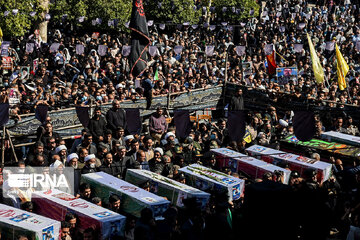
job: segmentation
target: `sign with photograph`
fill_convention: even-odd
[[[293,81],[293,82],[296,86],[297,82],[298,74],[298,69],[295,67],[284,67],[282,68],[276,68],[276,72],[277,82],[279,85],[283,85],[289,83],[289,81]]]

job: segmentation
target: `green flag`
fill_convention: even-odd
[[[159,80],[159,76],[158,69],[157,67],[154,77],[154,81],[158,81]]]

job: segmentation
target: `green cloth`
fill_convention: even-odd
[[[159,80],[159,76],[158,69],[157,67],[154,77],[154,81],[158,81]]]
[[[227,220],[229,224],[231,229],[232,229],[232,214],[230,209],[228,209],[228,211]]]

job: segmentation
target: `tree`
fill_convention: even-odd
[[[227,21],[231,23],[235,23],[244,19],[251,17],[258,17],[259,13],[260,6],[259,5],[255,0],[212,0],[212,2],[211,6],[215,7],[215,11],[217,20],[220,21]],[[250,10],[251,10],[255,11],[253,15],[250,14]],[[225,6],[226,10],[224,8]]]
[[[87,15],[88,19],[87,24],[90,25],[92,20],[94,20],[99,17],[102,21],[99,28],[105,30],[113,27],[108,27],[108,21],[116,20],[119,28],[125,28],[124,25],[129,20],[131,12],[132,6],[132,1],[126,0],[85,0],[85,2],[88,7],[87,11]]]
[[[43,10],[40,6],[39,0],[0,0],[0,6],[2,10],[0,13],[0,27],[2,28],[4,35],[4,39],[9,38],[15,36],[23,36],[27,31],[31,29],[32,25],[32,21],[36,21],[39,17],[37,14],[33,17],[30,16],[30,12],[34,11],[36,12],[40,12]],[[18,10],[17,14],[13,13],[13,12],[14,8]],[[5,12],[9,12],[7,16],[5,16]]]
[[[165,22],[170,21],[174,23],[182,23],[186,22],[193,23],[198,23],[201,15],[201,10],[197,10],[193,0],[165,0],[159,1],[147,0],[144,4],[147,20],[153,20],[156,22]]]
[[[58,22],[67,21],[68,21],[74,24],[80,24],[78,20],[81,16],[86,16],[87,12],[86,0],[57,0],[52,4],[50,4],[50,12],[52,16],[52,21]]]

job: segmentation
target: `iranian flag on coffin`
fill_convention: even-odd
[[[41,240],[45,239],[50,240],[59,240],[59,234],[61,222],[51,219],[32,213],[8,206],[9,205],[0,204],[0,227],[1,239],[18,239],[18,235],[24,235],[33,240]]]
[[[269,163],[277,165],[280,163],[288,163],[290,170],[294,170],[299,172],[302,177],[305,169],[314,169],[317,173],[317,180],[320,182],[326,181],[330,177],[331,173],[332,165],[328,163],[321,161],[317,161],[313,159],[306,157],[269,148],[258,145],[253,145],[245,150],[251,155],[258,156],[263,160]]]
[[[138,186],[144,182],[149,181],[151,186],[151,192],[159,196],[166,197],[173,204],[179,207],[184,207],[182,200],[188,198],[195,197],[201,205],[203,210],[205,208],[209,200],[210,194],[204,192],[195,188],[186,185],[165,177],[147,170],[141,170],[129,169],[126,173],[126,181]]]
[[[212,152],[215,154],[218,166],[221,168],[226,167],[229,165],[229,161],[231,158],[235,158],[244,155],[240,153],[230,149],[224,148],[218,148],[216,149],[211,149],[211,153]]]
[[[272,164],[268,164],[267,162],[259,160],[255,158],[247,156],[248,155],[242,155],[244,156],[232,159],[231,163],[232,167],[236,169],[236,172],[240,170],[248,175],[253,179],[258,178],[262,178],[263,175],[268,172],[273,173],[276,171],[280,171],[283,172],[283,177],[282,181],[284,184],[288,184],[291,172],[291,171],[288,170],[277,166]]]
[[[244,180],[239,179],[225,174],[221,172],[210,169],[198,164],[193,164],[186,167],[179,169],[179,171],[184,173],[186,176],[188,184],[194,187],[204,191],[209,190],[228,190],[229,201],[235,200],[239,199],[242,195],[244,190]]]
[[[121,210],[136,217],[140,217],[140,213],[142,209],[146,208],[150,208],[153,212],[155,217],[160,217],[165,211],[167,209],[170,202],[161,197],[154,194],[146,191],[134,185],[113,176],[103,172],[98,172],[96,173],[90,173],[82,175],[81,181],[90,184],[90,185],[96,196],[100,197],[105,204],[107,204],[109,197],[113,194],[117,194],[121,199]]]
[[[123,235],[126,217],[104,208],[82,199],[76,198],[72,195],[55,189],[42,192],[34,192],[32,196],[32,200],[34,204],[34,209],[36,213],[60,221],[64,221],[66,213],[70,212],[76,215],[79,221],[79,229],[84,230],[88,228],[94,228],[97,234],[94,239],[106,239],[119,237]]]

